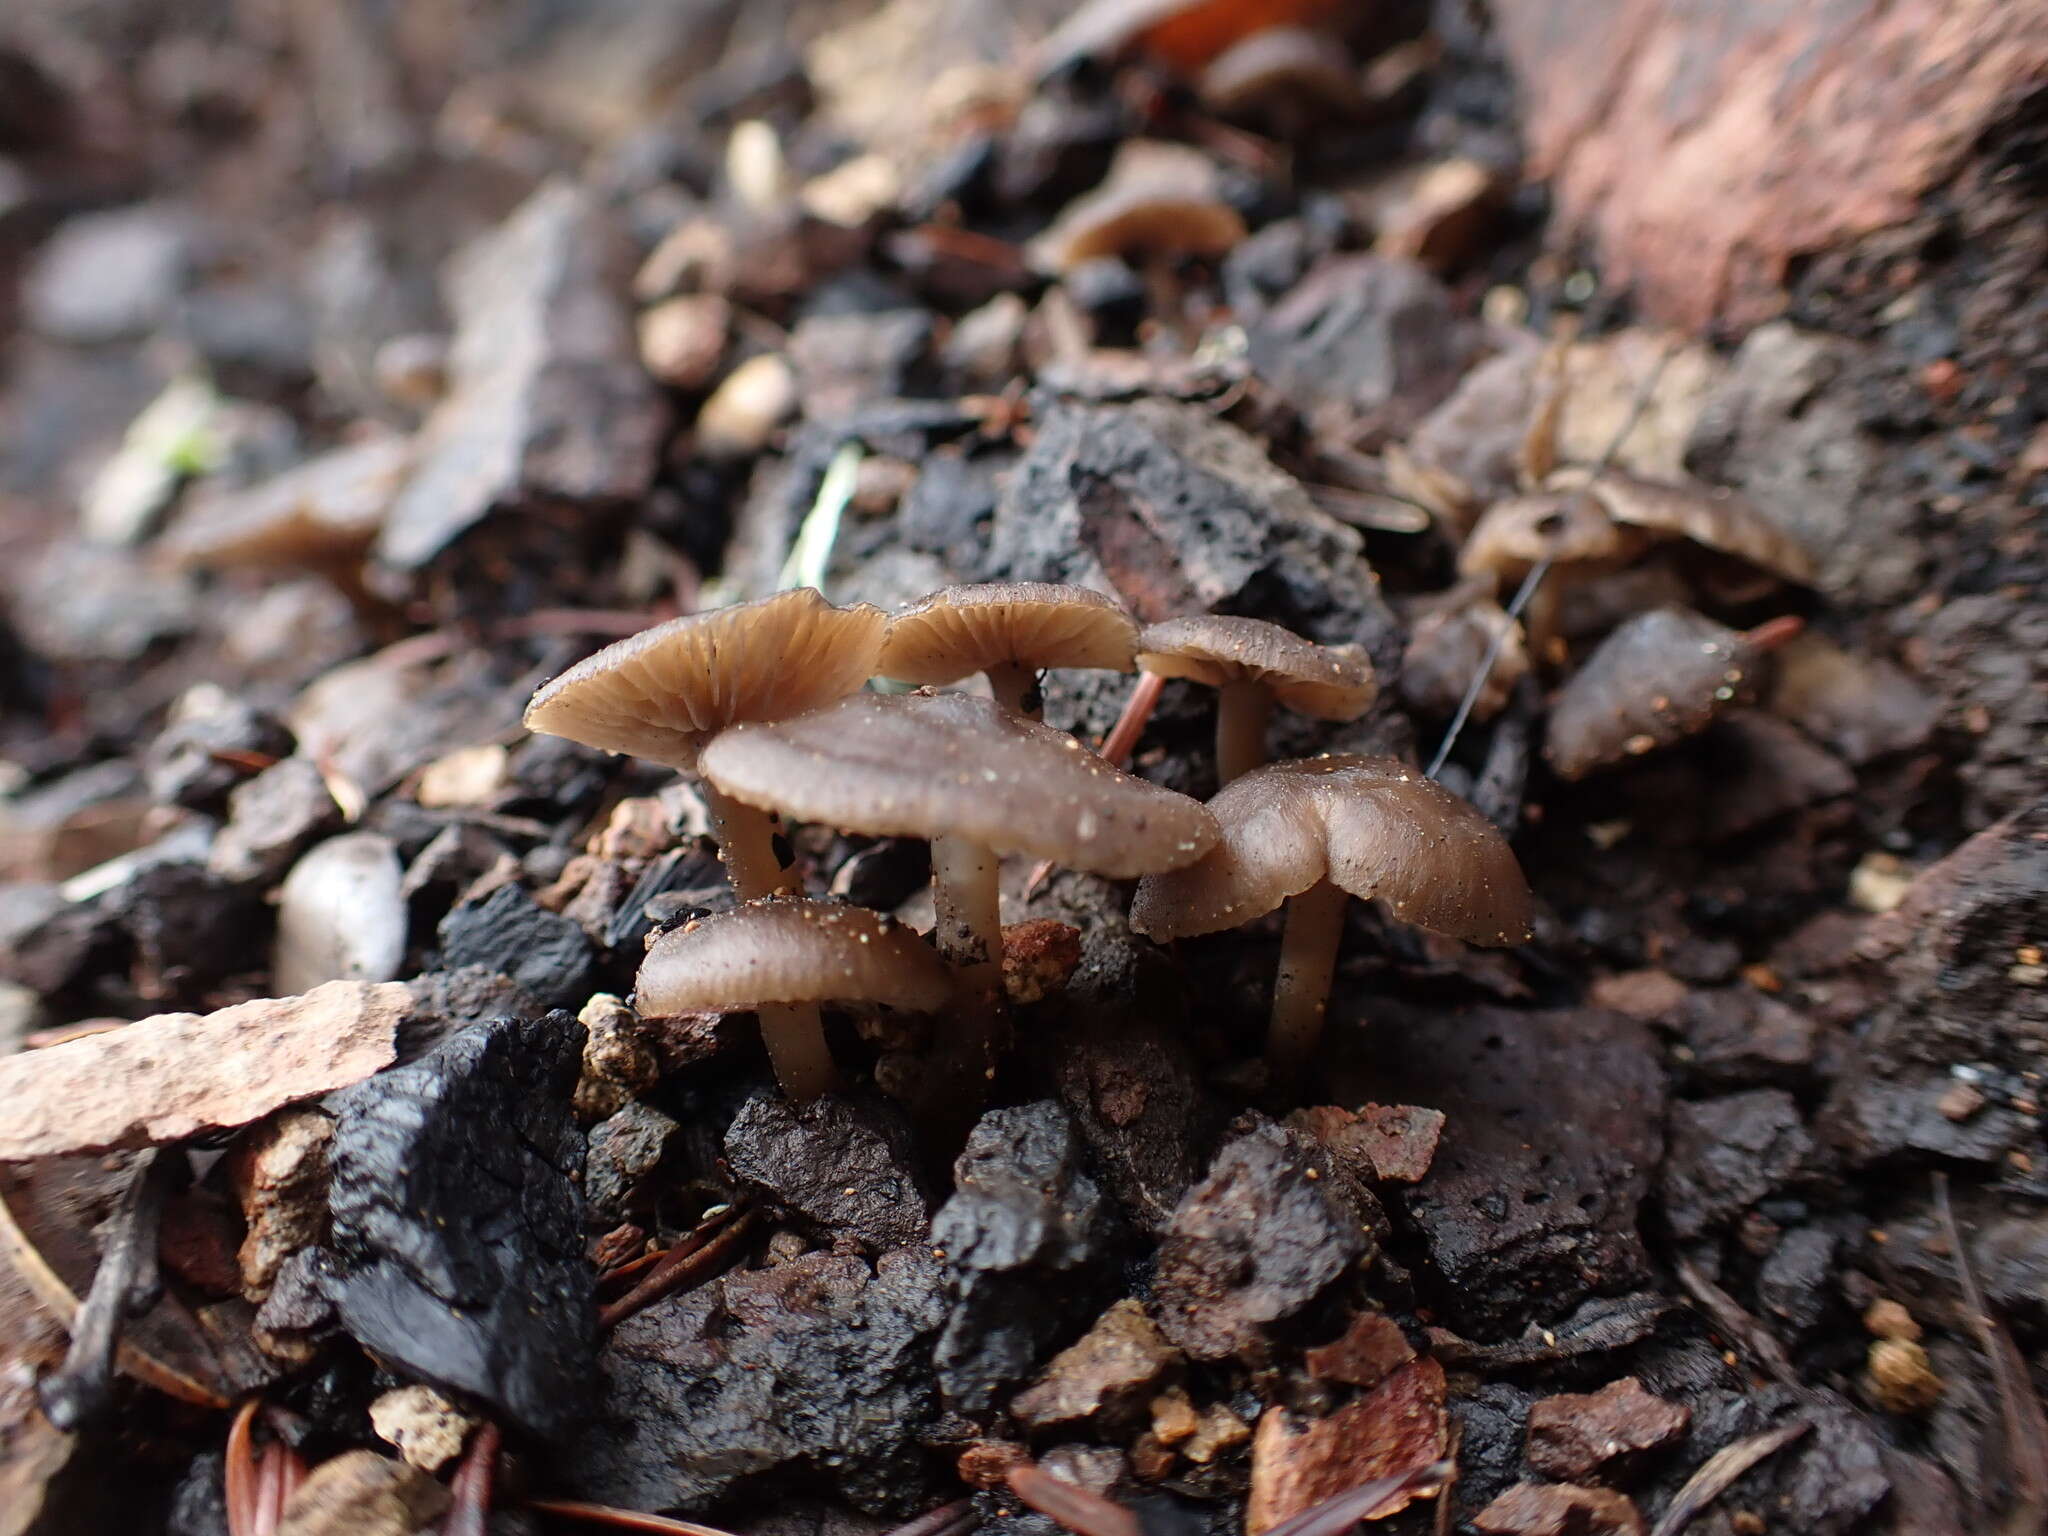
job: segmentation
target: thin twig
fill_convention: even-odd
[[[1755,1465],[1806,1433],[1812,1426],[1806,1418],[1796,1418],[1774,1428],[1725,1447],[1700,1466],[1679,1491],[1653,1529],[1650,1536],[1676,1536],[1729,1487]]]
[[[1358,1523],[1395,1512],[1393,1507],[1398,1499],[1404,1504],[1409,1497],[1443,1489],[1455,1477],[1456,1467],[1449,1461],[1439,1460],[1404,1472],[1382,1477],[1336,1495],[1273,1526],[1266,1536],[1340,1536]]]
[[[584,1501],[541,1499],[528,1500],[528,1508],[563,1518],[610,1526],[619,1529],[666,1533],[673,1533],[677,1536],[732,1536],[722,1529],[672,1517],[622,1509]]]
[[[252,1396],[238,1409],[231,1424],[224,1454],[224,1503],[229,1536],[254,1536],[256,1513],[255,1489],[256,1469],[253,1451],[253,1425],[261,1400]]]
[[[160,1293],[157,1254],[160,1217],[168,1192],[168,1177],[177,1160],[153,1148],[141,1154],[110,1226],[110,1233],[85,1301],[71,1322],[71,1344],[61,1368],[38,1384],[38,1395],[46,1417],[60,1430],[74,1431],[107,1411],[111,1404],[112,1379],[122,1327],[128,1318],[146,1311]]]
[[[42,1255],[20,1224],[9,1202],[5,1175],[0,1173],[0,1250],[38,1301],[69,1331],[75,1330],[81,1308],[80,1301]],[[116,1358],[121,1369],[144,1384],[189,1404],[225,1412],[231,1405],[228,1399],[208,1386],[159,1361],[125,1339],[118,1342]]]
[[[600,1309],[599,1324],[605,1331],[678,1288],[706,1279],[730,1258],[752,1226],[753,1211],[741,1208],[736,1214],[721,1218],[721,1226],[702,1225],[675,1245],[645,1277],[623,1295]]]
[[[1759,1366],[1780,1383],[1805,1395],[1809,1395],[1782,1344],[1769,1329],[1687,1260],[1680,1260],[1674,1270],[1684,1289],[1708,1315],[1712,1322],[1732,1339]]]
[[[1967,1323],[1990,1364],[1998,1395],[2006,1472],[2012,1484],[2013,1502],[2002,1528],[2012,1536],[2031,1535],[2048,1527],[2048,1416],[2033,1388],[2026,1363],[2004,1327],[1992,1313],[1974,1271],[1955,1216],[1946,1173],[1933,1174],[1936,1209],[1963,1294]]]
[[[1027,1463],[1012,1468],[1005,1478],[1011,1490],[1026,1505],[1080,1536],[1143,1536],[1143,1529],[1135,1513],[1122,1505],[1045,1472],[1035,1464]]]
[[[974,1516],[972,1500],[962,1499],[941,1506],[887,1532],[884,1536],[945,1536],[963,1523],[972,1523]]]
[[[450,1485],[453,1505],[441,1529],[441,1536],[487,1536],[493,1482],[502,1435],[494,1423],[486,1421],[477,1430],[460,1467]]]
[[[1511,631],[1552,565],[1551,557],[1546,555],[1532,567],[1504,611],[1507,622],[1496,627],[1485,652],[1426,773],[1427,778],[1434,780],[1442,769],[1486,684]]]

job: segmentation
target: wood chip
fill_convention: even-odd
[[[394,1062],[400,1022],[412,1006],[412,992],[400,983],[333,982],[296,997],[257,1000],[205,1015],[178,1013],[151,1016],[119,1030],[0,1060],[0,1101],[9,1107],[0,1131],[0,1160],[13,1161],[171,1143],[208,1131],[247,1125],[283,1106],[359,1081]]]

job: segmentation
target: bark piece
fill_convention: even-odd
[[[260,1302],[270,1289],[282,1264],[292,1253],[324,1239],[328,1214],[326,1195],[333,1121],[314,1108],[282,1112],[244,1137],[231,1154],[231,1179],[242,1206],[247,1231],[237,1256],[242,1292],[251,1302]]]
[[[285,1504],[278,1536],[413,1536],[445,1512],[451,1501],[447,1490],[418,1469],[367,1450],[345,1452],[317,1466]]]
[[[1114,1304],[1084,1337],[1055,1356],[1040,1381],[1012,1400],[1011,1414],[1033,1430],[1073,1425],[1090,1420],[1115,1421],[1146,1405],[1155,1386],[1180,1357],[1137,1301],[1128,1297]]]
[[[832,1234],[846,1233],[878,1252],[923,1241],[929,1228],[930,1204],[917,1179],[910,1128],[893,1104],[833,1094],[805,1103],[795,1103],[774,1092],[750,1097],[740,1108],[725,1136],[725,1156],[736,1174],[771,1191],[780,1203]]]
[[[354,1084],[395,1060],[399,1025],[414,1005],[410,990],[398,983],[331,982],[298,997],[257,1000],[209,1014],[164,1014],[49,1049],[0,1060],[0,1102],[8,1106],[0,1128],[0,1160],[19,1160],[171,1143],[205,1132],[247,1125],[287,1104]]]
[[[1325,1419],[1302,1426],[1294,1423],[1285,1408],[1270,1408],[1261,1418],[1254,1438],[1250,1493],[1245,1518],[1246,1530],[1254,1536],[1319,1503],[1368,1482],[1418,1469],[1442,1457],[1447,1447],[1446,1384],[1442,1366],[1427,1358],[1410,1362],[1375,1391]],[[1387,1515],[1407,1506],[1405,1499],[1380,1507]]]
[[[930,1507],[931,1466],[919,1439],[937,1416],[931,1346],[944,1316],[940,1265],[920,1248],[884,1254],[872,1267],[863,1258],[812,1252],[770,1269],[736,1272],[695,1291],[668,1298],[620,1324],[600,1358],[599,1402],[589,1428],[567,1450],[562,1471],[577,1496],[637,1509],[706,1510],[751,1483],[769,1491],[827,1478],[836,1495],[864,1511],[908,1513]]]
[[[1262,1347],[1268,1326],[1299,1313],[1341,1277],[1366,1248],[1357,1221],[1324,1187],[1330,1155],[1293,1133],[1270,1123],[1225,1144],[1204,1181],[1190,1190],[1173,1217],[1159,1255],[1154,1288],[1166,1334],[1196,1359],[1217,1359]]]
[[[1310,1374],[1321,1380],[1339,1382],[1365,1389],[1374,1388],[1417,1356],[1400,1327],[1384,1313],[1360,1312],[1341,1337],[1331,1343],[1306,1350],[1302,1361]]]
[[[1627,1496],[1611,1490],[1566,1484],[1519,1483],[1500,1495],[1474,1518],[1475,1527],[1489,1536],[1643,1536],[1645,1525],[1635,1505]]]
[[[1686,1407],[1650,1395],[1633,1375],[1609,1384],[1594,1394],[1561,1394],[1540,1400],[1530,1408],[1526,1457],[1531,1468],[1545,1475],[1569,1481],[1592,1475],[1615,1459],[1658,1449],[1683,1434],[1692,1416]]]
[[[1695,329],[1718,317],[1741,326],[1769,317],[1793,260],[1906,219],[1922,196],[1955,173],[1984,129],[2048,68],[2048,13],[1995,0],[1858,0],[1788,11],[1763,6],[1708,11],[1660,0],[1541,1],[1504,7],[1496,19],[1501,43],[1520,81],[1531,172],[1552,181],[1560,215],[1557,238],[1592,234],[1608,280],[1635,289],[1647,313]]]
[[[392,505],[376,549],[380,560],[403,571],[424,566],[499,504],[548,498],[588,501],[637,495],[651,478],[665,412],[638,360],[632,326],[618,295],[611,234],[593,197],[568,181],[544,185],[501,226],[459,253],[447,272],[448,303],[458,322],[449,358],[451,388],[421,429],[419,463]]]
[[[1297,1112],[1288,1122],[1327,1147],[1335,1157],[1351,1165],[1355,1176],[1369,1180],[1415,1184],[1427,1173],[1442,1135],[1446,1118],[1441,1111],[1413,1106],[1366,1104],[1354,1113],[1335,1106],[1322,1106]]]
[[[1065,1328],[1094,1313],[1120,1233],[1112,1202],[1084,1168],[1085,1144],[1067,1114],[1052,1102],[1040,1102],[990,1112],[977,1124],[955,1165],[955,1192],[933,1219],[929,1241],[948,1263],[949,1312],[935,1354],[939,1383],[949,1399],[971,1413],[988,1407],[998,1390],[1031,1374],[1046,1346]]]
[[[1432,1014],[1427,1027],[1390,1005],[1381,1005],[1383,1038],[1402,1040],[1402,1055],[1380,1077],[1378,1087],[1401,1100],[1440,1107],[1447,1117],[1441,1148],[1423,1180],[1399,1195],[1447,1292],[1447,1322],[1487,1339],[1513,1334],[1530,1321],[1551,1322],[1590,1294],[1624,1291],[1648,1278],[1649,1264],[1637,1223],[1639,1207],[1661,1158],[1665,1089],[1660,1055],[1645,1026],[1595,1009],[1538,1011],[1476,1009],[1448,1020]]]

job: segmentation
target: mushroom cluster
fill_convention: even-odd
[[[636,986],[644,1012],[754,1011],[779,1082],[792,1097],[816,1097],[839,1081],[819,1010],[859,1004],[948,1017],[953,1081],[967,1100],[984,1094],[1003,1012],[1000,859],[1017,854],[1139,885],[1133,926],[1162,941],[1239,925],[1290,902],[1270,1052],[1276,1070],[1292,1071],[1314,1044],[1333,972],[1346,894],[1385,899],[1406,920],[1483,943],[1516,942],[1527,931],[1528,891],[1502,837],[1465,803],[1390,758],[1330,757],[1265,766],[1265,722],[1275,702],[1322,720],[1355,720],[1377,697],[1373,667],[1357,647],[1321,647],[1264,621],[1198,615],[1144,629],[1110,598],[1082,587],[1022,583],[944,588],[896,612],[833,605],[808,587],[658,625],[596,653],[538,690],[526,712],[527,727],[695,774],[738,906],[652,938]],[[1207,806],[1137,777],[1043,720],[1038,678],[1046,668],[1134,669],[1217,687],[1220,794]],[[930,943],[884,916],[808,896],[777,850],[777,816],[857,835],[929,840],[935,922]],[[930,690],[981,674],[994,698]],[[911,694],[866,691],[872,677],[919,685]]]

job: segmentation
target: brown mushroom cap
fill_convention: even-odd
[[[1226,253],[1246,237],[1244,219],[1220,194],[1216,169],[1203,155],[1189,146],[1132,139],[1121,148],[1104,183],[1070,204],[1032,247],[1039,263],[1050,272],[1066,272],[1092,258],[1141,254],[1215,256]]]
[[[1545,558],[1558,565],[1609,567],[1628,563],[1639,557],[1652,542],[1644,531],[1615,522],[1601,502],[1583,490],[1551,490],[1507,498],[1493,504],[1478,518],[1459,553],[1458,568],[1463,575],[1490,575],[1500,582],[1520,580]]]
[[[1215,688],[1246,680],[1262,683],[1276,700],[1298,713],[1325,720],[1355,720],[1370,707],[1378,692],[1377,676],[1364,649],[1353,645],[1325,646],[1307,640],[1281,626],[1256,619],[1208,615],[1166,620],[1148,627],[1139,635],[1137,662],[1143,670],[1170,678],[1186,678]]]
[[[1025,853],[1117,879],[1177,867],[1198,858],[1217,839],[1214,821],[1197,801],[1119,772],[1064,732],[1013,715],[987,700],[959,694],[886,696],[862,693],[800,717],[728,729],[703,750],[699,770],[718,789],[738,800],[846,831],[879,836],[954,837],[1001,854]]]
[[[1672,604],[1630,618],[1606,638],[1558,693],[1549,721],[1544,754],[1561,777],[1575,779],[1596,768],[1668,746],[1703,729],[1724,708],[1751,693],[1756,649],[1739,633],[1688,609]]]
[[[1811,553],[1747,499],[1724,487],[1661,484],[1609,469],[1589,479],[1586,488],[1615,522],[1670,537],[1680,537],[1740,559],[1790,581],[1811,585],[1816,575]]]
[[[1500,832],[1465,801],[1393,757],[1334,755],[1267,765],[1231,782],[1208,803],[1222,830],[1222,840],[1195,864],[1140,881],[1131,915],[1132,928],[1161,942],[1241,926],[1326,879],[1359,899],[1382,899],[1401,921],[1478,944],[1511,945],[1527,939],[1531,899],[1521,868]]]
[[[252,486],[227,492],[201,491],[164,538],[163,547],[180,565],[266,567],[310,565],[363,555],[375,537],[414,455],[410,439],[390,434],[332,450]]]
[[[799,588],[736,606],[671,620],[604,648],[539,689],[524,714],[527,729],[681,768],[691,767],[706,741],[730,725],[800,713],[860,689],[873,674],[887,625],[887,615],[870,605],[836,608],[812,588]]]
[[[640,1010],[653,1017],[703,1011],[735,1011],[777,1004],[875,1003],[914,1012],[935,1012],[950,1002],[953,974],[936,953],[911,930],[863,907],[785,897],[757,901],[702,919],[657,938],[642,963],[636,983]]]
[[[893,615],[877,666],[879,675],[918,685],[943,685],[999,665],[1100,669],[1127,672],[1133,669],[1138,630],[1135,622],[1117,603],[1092,589],[1053,583],[1020,582],[953,586],[934,592]]]

